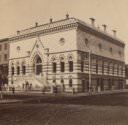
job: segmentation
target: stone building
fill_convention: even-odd
[[[8,38],[4,38],[6,39],[0,39],[0,88],[1,90],[1,86],[6,84],[7,86],[8,82],[8,59],[9,53],[8,55],[9,49]]]
[[[41,25],[35,24],[35,26],[24,30],[17,31],[17,34],[9,38],[10,45],[9,56],[9,86],[13,85],[18,90],[40,90],[44,87],[48,88],[52,88],[53,86],[57,86],[59,92],[70,92],[73,90],[77,92],[100,91],[110,90],[117,89],[121,89],[124,87],[125,75],[124,50],[125,45],[123,41],[119,40],[115,35],[113,36],[107,33],[106,29],[106,25],[104,25],[104,31],[98,29],[95,25],[94,19],[92,19],[92,24],[90,25],[78,19],[74,18],[69,18],[69,15],[66,15],[66,18],[62,20],[54,21],[51,18],[49,23]]]

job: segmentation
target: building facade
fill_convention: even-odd
[[[124,49],[125,43],[115,37],[110,35],[106,32],[104,32],[98,29],[93,25],[89,25],[82,21],[78,19],[74,18],[69,18],[67,14],[66,19],[53,22],[51,18],[49,23],[41,25],[36,24],[35,26],[21,31],[17,31],[17,34],[9,38],[10,45],[9,56],[9,86],[13,85],[18,90],[40,90],[45,87],[50,88],[57,86],[58,91],[63,92],[71,92],[72,90],[76,92],[82,92],[95,91],[95,92],[108,90],[119,89],[123,89],[125,80],[125,72],[124,53]]]
[[[9,54],[9,49],[8,38],[4,39],[1,39],[0,42],[0,90],[2,86],[3,85],[7,85],[8,83],[8,59],[9,55],[8,52]]]

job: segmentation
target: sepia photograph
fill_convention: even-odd
[[[0,0],[0,125],[128,125],[128,42],[128,0]]]

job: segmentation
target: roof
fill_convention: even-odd
[[[115,37],[112,35],[97,28],[89,24],[88,24],[85,22],[81,20],[74,18],[70,18],[61,20],[55,21],[51,22],[53,23],[48,23],[40,25],[39,25],[25,29],[18,31],[20,33],[16,33],[18,34],[11,37],[15,37],[20,36],[36,32],[45,30],[45,31],[49,29],[57,28],[57,27],[69,25],[73,24],[77,24],[78,27],[80,25],[84,28],[90,29],[89,30],[94,32],[95,33],[103,36],[109,40],[115,41],[123,45],[125,45],[124,41],[120,40],[119,38]]]
[[[7,38],[2,38],[4,39],[0,39],[0,42],[4,42],[10,40]]]

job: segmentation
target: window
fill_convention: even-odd
[[[96,61],[96,73],[98,73],[98,58]]]
[[[20,66],[17,66],[17,75],[21,74],[20,73]]]
[[[64,80],[62,78],[61,81],[62,85],[64,82]]]
[[[99,50],[102,50],[102,45],[100,44],[98,44]]]
[[[65,70],[65,63],[64,62],[60,62],[61,73],[62,72],[66,71]]]
[[[53,83],[56,83],[56,79],[55,80],[54,78]]]
[[[22,66],[22,72],[24,76],[26,73],[26,66]]]
[[[19,53],[20,50],[20,46],[17,46],[16,48]]]
[[[1,58],[2,59],[0,54],[0,62],[2,61]]]
[[[119,75],[119,63],[117,66],[117,75]]]
[[[73,61],[69,61],[69,72],[73,72]]]
[[[7,50],[7,43],[4,44],[4,49]]]
[[[2,45],[0,45],[0,52],[2,49]]]
[[[70,77],[69,82],[69,87],[72,87],[72,79]]]
[[[14,74],[14,67],[11,68],[12,73],[12,77]]]
[[[35,69],[36,75],[40,75],[42,72],[42,61],[40,57],[38,56],[36,60],[35,67]]]
[[[84,61],[81,61],[81,72],[84,72]]]
[[[4,57],[4,61],[7,61],[7,54],[5,54]]]
[[[53,62],[53,73],[56,73],[56,67],[57,69],[56,63],[57,62]]]
[[[112,54],[113,50],[112,48],[113,47],[109,48],[110,53]]]
[[[89,39],[85,38],[85,44],[87,48],[88,46],[88,40]]]
[[[118,51],[119,56],[121,57],[122,54],[121,51]]]
[[[64,38],[60,38],[59,43],[60,41],[60,45],[64,45],[65,41],[65,39]]]

